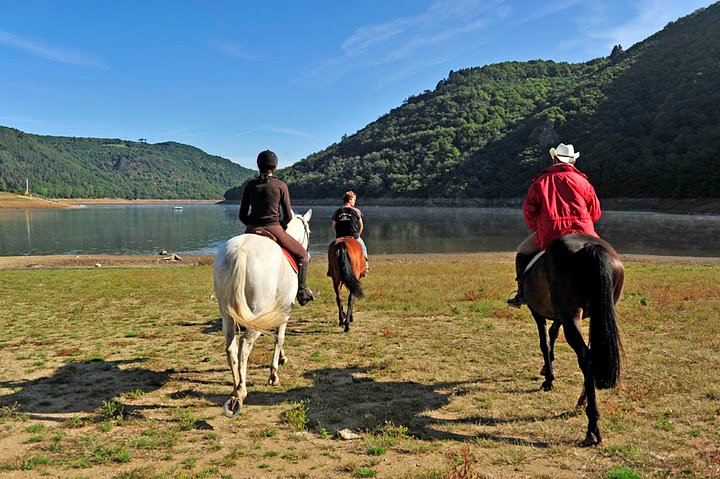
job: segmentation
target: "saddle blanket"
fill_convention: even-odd
[[[296,274],[298,274],[298,266],[296,261],[292,254],[287,250],[280,245],[277,241],[277,239],[274,235],[269,232],[265,230],[256,230],[251,233],[253,233],[265,237],[277,243],[280,247],[283,253],[287,259],[291,267]]]

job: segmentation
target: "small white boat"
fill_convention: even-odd
[[[182,211],[183,209],[183,207],[181,206],[173,206],[173,210],[178,211]]]

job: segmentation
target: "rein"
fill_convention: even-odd
[[[309,247],[309,240],[310,236],[309,227],[308,223],[301,217],[297,217],[301,222],[303,225],[303,237],[300,243],[303,244],[307,241],[307,246],[305,246],[306,251]]]

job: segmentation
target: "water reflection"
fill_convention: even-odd
[[[244,230],[237,217],[238,205],[183,204],[183,210],[173,210],[172,205],[116,205],[57,210],[0,210],[0,255],[85,254],[154,254],[162,250],[184,253],[212,253],[219,244]],[[372,254],[391,253],[510,251],[528,232],[519,209],[484,208],[365,207],[365,239]],[[720,256],[720,216],[677,215],[643,212],[612,212],[606,212],[597,225],[598,232],[623,253],[676,255]],[[335,207],[313,207],[311,253],[324,256],[327,244],[334,238],[329,224]],[[296,210],[303,212],[308,208],[298,205]]]

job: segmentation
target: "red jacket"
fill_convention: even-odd
[[[592,185],[588,182],[587,177],[573,166],[568,164],[557,164],[548,168],[534,178],[523,205],[523,213],[530,229],[536,232],[534,242],[542,251],[554,240],[566,234],[581,233],[598,237],[592,224],[602,216],[599,201]]]

